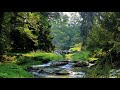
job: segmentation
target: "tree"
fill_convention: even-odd
[[[44,15],[43,15],[39,12],[14,12],[12,17],[11,20],[11,40],[14,42],[12,43],[13,51],[17,50],[15,51],[28,51],[35,50],[39,49],[45,51],[51,51],[53,48],[53,44],[52,46],[51,39],[52,39],[49,35],[50,31],[49,30],[50,26],[47,20]]]
[[[4,16],[4,12],[0,12],[0,46],[1,44],[0,49],[0,60],[2,56],[4,51],[3,40],[3,39],[2,35],[3,37],[2,32],[2,25]]]
[[[1,55],[0,59],[3,59],[1,58],[3,54],[7,52],[11,49],[10,46],[10,23],[11,13],[5,12],[1,12],[0,15],[0,57]]]
[[[55,46],[52,44],[52,40],[53,38],[54,37],[50,36],[50,31],[51,33],[50,29],[51,27],[48,21],[47,22],[48,17],[45,16],[40,13],[41,17],[42,18],[40,23],[41,25],[40,27],[39,25],[39,30],[41,30],[37,33],[39,33],[38,38],[38,48],[41,50],[46,51],[50,51],[54,50]]]
[[[106,53],[104,57],[102,57],[102,61],[104,64],[107,60],[110,63],[118,64],[120,63],[119,59],[120,53],[120,13],[118,12],[104,12],[100,14],[102,15],[101,16],[99,20],[98,18],[98,24],[97,22],[93,28],[92,32],[91,32],[89,37],[88,40],[88,47],[95,48],[97,47],[102,49],[103,52],[107,52]]]
[[[53,40],[53,44],[57,45],[55,46],[58,47],[60,49],[68,49],[76,43],[78,43],[80,41],[79,26],[80,20],[79,16],[77,16],[75,12],[73,15],[71,13],[71,18],[66,15],[62,13],[59,14],[61,15],[60,18],[55,19],[51,20],[51,26],[52,24],[51,31],[52,31],[51,34],[52,35],[54,36]]]
[[[10,32],[11,36],[11,39],[13,43],[12,42],[13,51],[17,50],[16,51],[21,49],[23,51],[29,51],[35,49],[37,45],[37,36],[35,32],[37,32],[37,21],[39,18],[37,14],[35,17],[35,13],[27,12],[14,12],[12,17],[11,20],[11,34]]]
[[[86,46],[86,40],[92,28],[93,23],[94,19],[95,16],[99,14],[96,12],[81,12],[79,13],[82,19],[80,27],[80,33],[83,39],[83,44],[82,45],[84,49]]]

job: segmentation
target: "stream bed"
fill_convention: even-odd
[[[94,64],[86,62],[77,61],[73,61],[64,60],[60,61],[51,61],[45,64],[37,65],[33,65],[28,69],[29,73],[33,74],[35,78],[84,78],[84,77],[86,73],[86,72],[81,71],[81,68],[87,67],[88,68],[94,65]]]

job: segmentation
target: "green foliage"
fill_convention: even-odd
[[[37,45],[37,40],[38,42],[37,37],[37,35],[32,32],[36,32],[34,33],[38,32],[37,27],[38,26],[37,23],[39,18],[37,17],[39,16],[34,13],[26,12],[16,12],[14,13],[13,14],[13,15],[11,19],[11,27],[12,25],[11,29],[11,33],[12,47],[14,51],[17,50],[22,49],[20,50],[25,50],[27,49],[28,51],[34,49],[35,49],[36,46],[34,45]],[[17,37],[17,41],[16,39]]]
[[[38,58],[51,61],[52,60],[62,60],[63,59],[62,55],[58,55],[53,53],[49,53],[37,51],[36,52],[32,52],[25,54],[24,55],[24,56],[31,57],[38,57]]]
[[[72,15],[70,22],[69,19],[70,18],[66,15],[63,15],[61,12],[62,16],[61,14],[60,18],[51,20],[50,22],[52,26],[51,27],[51,35],[54,37],[52,41],[55,46],[60,49],[68,49],[76,43],[80,42],[81,41],[80,38],[80,33],[78,32],[80,32],[79,28],[80,20],[79,15],[78,17],[75,13],[73,17]]]
[[[17,60],[17,62],[16,63],[21,66],[22,66],[23,69],[26,69],[32,65],[38,65],[42,63],[42,62],[37,60],[34,58],[30,57],[20,56]]]
[[[82,51],[78,53],[74,53],[72,56],[72,60],[88,60],[90,56],[90,51]]]
[[[9,36],[10,29],[10,25],[9,21],[10,23],[11,13],[5,12],[1,12],[0,15],[0,54],[1,56],[4,52],[5,53],[11,49],[10,46],[10,34]]]
[[[66,54],[65,57],[66,60],[72,60],[72,58],[73,54]]]
[[[80,52],[81,51],[82,43],[78,43],[80,44],[75,44],[74,46],[69,49],[70,50],[73,52],[78,52],[76,51]]]
[[[97,19],[94,23],[94,25],[87,40],[88,49],[92,51],[92,52],[96,52],[94,51],[98,48],[102,50],[96,53],[96,57],[100,57],[103,60],[104,64],[107,59],[110,62],[115,63],[115,61],[119,62],[119,59],[118,59],[120,55],[120,33],[119,29],[120,21],[119,22],[120,17],[120,13],[118,12],[104,12],[100,14],[102,15],[101,16],[98,20],[98,18],[95,19]]]
[[[95,67],[88,68],[84,70],[82,70],[86,72],[85,78],[110,78],[109,71],[110,73],[111,67],[110,66],[106,64],[107,65],[101,66],[102,65],[98,65]]]
[[[93,23],[95,16],[98,16],[96,15],[100,12],[81,12],[79,13],[82,19],[81,21],[80,30],[80,34],[82,37],[82,47],[83,45],[82,49],[85,49],[86,47],[86,39],[88,38],[89,34],[91,31],[91,29],[93,25]]]
[[[16,56],[12,56],[4,55],[3,54],[2,59],[1,61],[5,63],[15,63],[16,61]]]
[[[33,76],[24,70],[23,69],[23,68],[15,64],[2,64],[4,63],[0,64],[0,78],[32,78]]]
[[[111,44],[111,41],[113,37],[113,34],[112,33],[108,31],[103,29],[102,27],[98,26],[94,26],[92,31],[91,31],[89,36],[87,40],[87,42],[88,46],[87,46],[89,49],[102,48],[106,46]]]
[[[24,56],[20,56],[17,60],[17,64],[20,65],[25,69],[31,66],[32,65],[38,65],[44,63],[46,63],[53,60],[63,60],[63,57],[61,55],[57,55],[52,53],[48,53],[37,51],[36,52],[32,52],[24,54],[22,55]]]
[[[11,16],[10,22],[11,28],[10,26],[11,31],[10,34],[11,38],[12,42],[11,40],[12,51],[30,51],[39,49],[45,51],[51,51],[55,48],[54,47],[51,41],[52,39],[52,37],[50,35],[50,26],[48,22],[46,17],[39,12],[15,12],[13,13],[12,14],[12,18]]]
[[[97,58],[92,58],[91,56],[91,52],[86,50],[78,52],[76,52],[71,54],[67,54],[65,55],[65,59],[70,60],[85,60],[89,61],[90,59],[90,61],[95,60],[97,60]]]

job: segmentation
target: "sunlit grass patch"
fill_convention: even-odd
[[[32,65],[38,65],[44,63],[48,63],[49,61],[56,60],[63,60],[63,56],[62,55],[58,55],[53,53],[41,52],[42,51],[38,51],[34,52],[30,52],[25,54],[22,55],[24,56],[20,56],[17,60],[17,64],[20,65],[25,69],[31,66]]]
[[[5,63],[16,63],[16,56],[13,56],[3,55],[1,61]]]
[[[59,55],[52,53],[41,52],[37,51],[38,52],[32,52],[24,54],[24,56],[31,57],[38,57],[39,58],[49,60],[47,59],[52,60],[62,60],[63,59],[62,55]]]
[[[72,56],[72,59],[75,60],[88,60],[90,56],[89,57],[90,53],[89,51],[82,51],[78,53],[74,53]]]
[[[74,54],[66,54],[65,57],[66,60],[72,60],[72,55]]]
[[[80,52],[81,51],[82,43],[78,43],[80,44],[75,44],[74,46],[70,48],[71,51],[76,52]]]

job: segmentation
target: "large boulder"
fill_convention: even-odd
[[[60,50],[55,50],[54,53],[55,54],[61,55],[62,53],[62,51]]]
[[[82,62],[80,61],[76,63],[72,66],[75,67],[85,67],[89,65],[89,63],[87,62]]]

